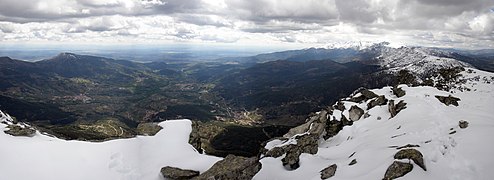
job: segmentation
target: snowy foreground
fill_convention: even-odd
[[[450,93],[430,87],[413,87],[401,86],[407,95],[399,98],[392,94],[390,87],[372,90],[375,94],[384,95],[388,99],[397,101],[404,100],[408,107],[391,119],[387,106],[377,106],[368,111],[369,117],[358,120],[351,126],[347,126],[335,136],[326,140],[320,139],[317,155],[304,154],[300,155],[300,167],[295,170],[287,170],[282,164],[281,160],[284,156],[276,158],[268,157],[261,159],[262,169],[254,178],[259,180],[272,179],[320,179],[319,171],[332,164],[337,164],[337,171],[332,179],[357,179],[368,180],[382,179],[387,168],[394,160],[393,156],[397,151],[395,147],[409,144],[420,145],[416,148],[423,154],[427,172],[415,165],[413,170],[400,179],[424,179],[439,180],[444,179],[461,180],[476,179],[485,180],[494,178],[494,158],[492,154],[494,147],[494,84],[482,82],[483,77],[494,76],[493,74],[475,70],[475,73],[463,74],[467,77],[479,76],[480,81],[469,81],[463,85],[472,91]],[[154,136],[139,136],[135,138],[115,140],[104,142],[86,142],[61,140],[38,133],[33,137],[15,137],[2,133],[6,126],[0,123],[0,180],[31,180],[35,179],[60,180],[150,180],[164,179],[159,172],[162,166],[172,166],[204,172],[221,158],[199,154],[188,142],[189,134],[191,130],[191,122],[187,120],[176,120],[159,123],[164,128]],[[436,99],[435,95],[447,96],[452,95],[461,99],[458,106],[447,106]],[[275,140],[267,144],[267,149],[287,143],[293,143],[294,139],[286,141]],[[365,103],[344,102],[347,110],[354,104],[366,110]],[[469,126],[461,130],[458,125],[459,120],[469,121]],[[352,159],[358,160],[356,164],[348,166]]]
[[[199,154],[188,142],[189,134],[191,130],[191,122],[187,120],[176,120],[159,123],[164,128],[154,136],[139,136],[135,138],[114,140],[102,142],[65,141],[37,133],[34,137],[15,137],[2,133],[6,125],[0,123],[0,180],[32,180],[36,179],[45,180],[153,180],[164,179],[160,173],[160,169],[165,166],[173,166],[197,170],[204,172],[221,158]]]
[[[332,164],[336,164],[338,168],[334,176],[329,179],[367,180],[383,178],[387,168],[394,162],[393,156],[399,150],[395,148],[409,144],[420,145],[416,149],[422,152],[427,171],[423,170],[413,163],[414,167],[412,171],[399,179],[464,180],[486,180],[494,178],[494,158],[492,154],[494,147],[494,83],[483,83],[483,77],[491,78],[494,74],[476,70],[473,74],[462,73],[466,78],[480,77],[480,81],[469,81],[462,86],[471,88],[471,91],[450,93],[430,87],[413,87],[401,86],[406,93],[403,97],[397,98],[391,91],[390,87],[372,90],[375,94],[384,95],[388,99],[397,101],[404,100],[408,107],[391,119],[386,105],[372,108],[368,112],[371,116],[367,118],[362,118],[351,126],[347,126],[335,136],[326,140],[320,139],[318,153],[314,155],[304,153],[300,157],[300,168],[288,172],[282,165],[281,159],[285,156],[277,158],[268,157],[261,159],[263,168],[253,179],[320,179],[320,171]],[[452,105],[447,106],[436,99],[434,95],[448,96],[450,94],[461,99],[458,107]],[[293,143],[294,139],[286,141],[274,140],[267,144],[267,149],[289,143]],[[366,110],[366,103],[361,104],[345,101],[346,110],[354,104]],[[462,129],[457,125],[461,119],[469,122],[468,128]],[[354,159],[358,160],[356,164],[350,166],[349,163]],[[343,112],[344,116],[348,117],[348,112]]]

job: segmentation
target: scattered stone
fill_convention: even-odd
[[[237,156],[233,155],[229,155],[222,160],[215,163],[210,169],[192,179],[203,180],[203,179],[214,180],[224,180],[229,179],[248,180],[252,179],[255,174],[261,169],[262,165],[259,161],[259,159],[255,157],[250,158]]]
[[[357,161],[358,160],[354,159],[349,163],[349,166],[351,166],[357,163]]]
[[[138,125],[136,129],[138,134],[138,135],[153,136],[157,133],[163,128],[156,123],[141,123],[139,124]]]
[[[450,95],[446,97],[447,96],[442,96],[436,95],[435,97],[441,102],[446,105],[448,106],[451,105],[457,106],[459,105],[458,101],[460,101],[460,99],[456,97],[454,97]]]
[[[395,179],[401,177],[405,175],[413,170],[413,165],[408,163],[398,162],[400,161],[394,161],[388,168],[385,173],[383,180],[390,180]]]
[[[453,131],[448,134],[455,134],[456,132],[457,131]]]
[[[459,123],[459,127],[462,129],[467,128],[469,124],[468,122],[464,120],[460,120]]]
[[[411,160],[425,171],[426,171],[426,167],[424,163],[423,156],[421,152],[415,149],[403,149],[399,151],[394,155],[395,160],[396,159],[411,159]]]
[[[404,90],[401,90],[403,89],[396,86],[394,86],[390,89],[392,89],[393,94],[397,96],[397,97],[401,97],[405,95],[406,94]]]
[[[399,150],[402,149],[407,148],[420,147],[419,145],[411,144],[407,144],[407,145],[395,148]]]
[[[331,165],[327,167],[320,171],[321,173],[321,179],[326,179],[334,176],[335,173],[337,169],[337,165],[336,164],[332,164],[334,165]]]
[[[364,113],[364,110],[363,110],[357,106],[355,105],[351,107],[349,111],[349,119],[352,121],[358,121]]]
[[[367,112],[365,112],[363,116],[364,119],[369,118],[371,115]]]
[[[170,179],[183,180],[190,179],[199,175],[199,171],[190,170],[177,168],[175,167],[166,166],[161,169],[161,174],[166,178]]]
[[[367,105],[367,110],[368,110],[376,106],[379,106],[387,104],[388,100],[389,99],[386,99],[384,95],[380,95],[382,96],[379,96],[375,99],[371,100]]]
[[[5,128],[8,128],[8,130],[3,131],[7,134],[14,136],[21,136],[32,137],[35,135],[36,131],[35,129],[26,125],[20,126],[22,125],[16,124],[11,124],[13,125],[9,125]]]

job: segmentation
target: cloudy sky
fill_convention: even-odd
[[[285,45],[308,46],[324,45],[334,42],[359,41],[388,41],[394,44],[470,48],[494,48],[494,0],[489,0],[0,0],[0,42],[5,44],[28,43],[119,44],[204,43],[215,44],[281,46]]]

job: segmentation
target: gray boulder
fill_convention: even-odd
[[[385,173],[383,180],[390,180],[395,179],[401,177],[405,175],[413,170],[413,165],[408,163],[398,162],[400,161],[394,161],[388,168]]]
[[[179,180],[183,180],[190,179],[199,175],[199,173],[198,171],[183,169],[178,168],[174,167],[166,166],[161,169],[161,173],[165,178]]]
[[[352,121],[358,121],[363,114],[364,114],[364,110],[363,110],[357,106],[356,107],[355,105],[351,107],[349,111],[349,119]]]
[[[321,173],[321,179],[326,179],[334,176],[335,173],[337,169],[337,165],[336,164],[332,164],[334,165],[331,165],[327,167],[320,171]]]
[[[231,179],[244,180],[248,180],[252,179],[255,174],[261,169],[262,164],[260,163],[258,158],[254,157],[250,158],[231,155],[229,155],[222,160],[215,163],[210,169],[203,173],[197,176],[192,179],[203,180],[205,179],[210,180],[224,180]]]

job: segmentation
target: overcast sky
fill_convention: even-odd
[[[64,43],[83,44],[87,43],[106,44],[115,44],[206,43],[240,45],[265,45],[276,46],[291,45],[311,47],[335,42],[358,41],[387,41],[393,44],[469,48],[494,48],[494,0],[0,0],[0,43]]]

